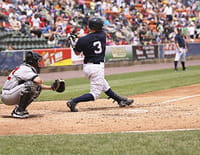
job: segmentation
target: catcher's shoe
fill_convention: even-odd
[[[28,118],[29,116],[29,114],[27,110],[23,111],[21,111],[21,112],[16,109],[18,108],[15,108],[12,112],[12,114],[11,112],[12,117],[17,118]]]
[[[135,101],[132,99],[123,98],[119,103],[118,101],[119,106],[122,107],[129,106]]]
[[[67,103],[67,106],[70,108],[71,112],[78,112],[78,109],[76,108],[75,107],[77,103],[76,103],[71,100],[70,99]]]

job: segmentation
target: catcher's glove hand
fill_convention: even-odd
[[[61,79],[56,79],[52,84],[51,86],[52,90],[57,91],[55,92],[60,92],[60,93],[65,91],[65,81]]]

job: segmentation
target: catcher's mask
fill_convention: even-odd
[[[100,31],[102,30],[104,24],[102,19],[97,17],[94,17],[90,19],[89,18],[88,25],[91,30]]]
[[[30,65],[34,67],[36,69],[37,73],[40,73],[40,67],[39,63],[42,59],[42,56],[39,54],[31,51],[27,51],[29,52],[26,52],[25,57],[25,63]]]

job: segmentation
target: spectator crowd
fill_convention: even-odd
[[[88,0],[73,0],[75,1],[67,0],[0,0],[0,18],[1,28],[4,31],[18,31],[31,37],[45,38],[48,40],[48,44],[56,44],[61,47],[67,47],[70,45],[65,41],[58,42],[58,37],[67,37],[72,33],[79,35],[83,35],[89,32],[87,25],[88,19],[92,16],[98,16],[103,18],[105,31],[107,32],[107,45],[122,45],[131,44],[135,45],[142,44],[159,44],[174,41],[174,37],[177,27],[182,28],[186,39],[195,39],[200,38],[200,0]]]

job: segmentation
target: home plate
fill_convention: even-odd
[[[145,109],[125,109],[127,110],[123,110],[129,113],[147,113],[149,111]]]

